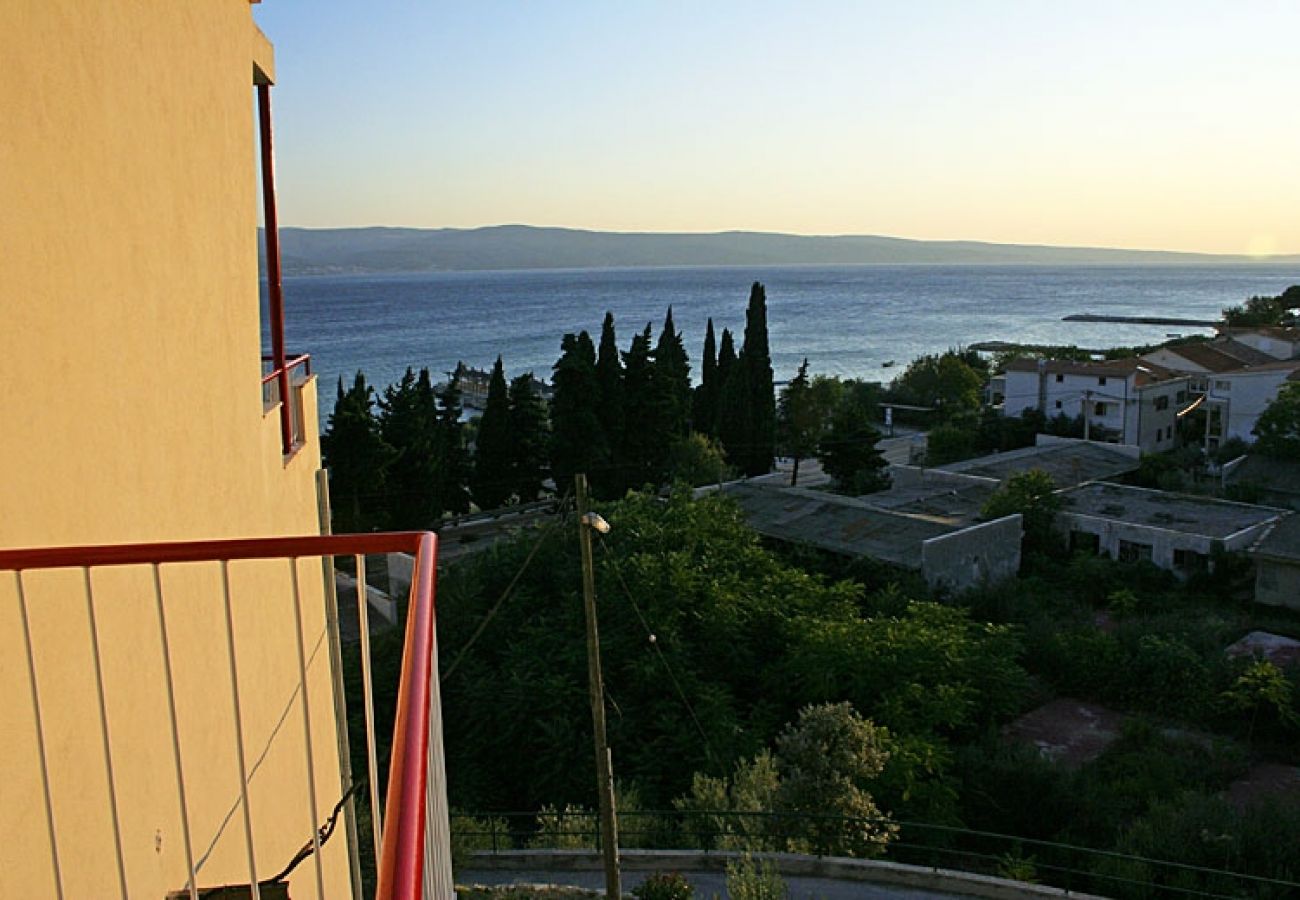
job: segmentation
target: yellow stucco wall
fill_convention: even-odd
[[[270,75],[269,46],[253,24],[247,0],[5,0],[0,7],[0,379],[4,397],[0,431],[0,548],[318,533],[314,478],[320,455],[313,426],[307,444],[287,462],[281,457],[277,416],[262,412],[257,275],[257,180],[254,63]],[[130,896],[161,897],[186,882],[157,621],[149,570],[96,570],[93,582]],[[87,610],[80,573],[33,573],[25,579],[66,897],[117,896],[117,876]],[[260,877],[274,874],[311,835],[288,564],[231,567],[248,764],[261,759],[251,785]],[[195,854],[214,849],[200,872],[204,885],[246,878],[223,613],[215,568],[183,567],[164,573]],[[0,897],[55,897],[27,662],[15,580],[0,572],[0,766],[6,784],[0,810]],[[339,796],[339,783],[318,561],[301,562],[318,804],[326,814]],[[341,835],[327,849],[327,896],[349,896]],[[294,878],[294,897],[317,896],[310,862]],[[316,423],[315,384],[307,384],[304,420]]]

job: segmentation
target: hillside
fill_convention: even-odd
[[[379,273],[463,270],[691,266],[832,265],[873,264],[975,265],[1020,264],[1057,265],[1146,265],[1247,263],[1248,257],[1169,252],[983,243],[971,241],[926,241],[876,236],[802,236],[761,232],[679,233],[622,233],[509,225],[470,229],[415,229],[405,228],[281,229],[282,259],[286,274]],[[1272,257],[1268,263],[1300,262],[1300,257]]]

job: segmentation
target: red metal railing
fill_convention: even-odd
[[[264,354],[262,358],[264,373],[262,379],[263,401],[264,409],[268,409],[276,403],[280,404],[279,418],[283,453],[287,456],[305,440],[305,426],[298,388],[311,374],[310,355],[304,354],[287,358],[282,368],[276,368],[274,356]]]
[[[113,794],[113,755],[105,706],[91,570],[101,567],[151,566],[170,698],[173,690],[160,566],[178,563],[219,562],[227,612],[227,637],[237,730],[241,716],[228,571],[231,561],[285,559],[290,563],[298,633],[301,692],[309,774],[312,756],[303,643],[298,561],[308,557],[354,556],[358,569],[358,607],[361,623],[372,792],[377,801],[367,630],[364,570],[366,554],[414,553],[415,563],[410,591],[385,807],[372,809],[376,844],[377,900],[427,900],[453,897],[444,774],[441,761],[441,720],[435,660],[434,606],[436,537],[428,532],[412,532],[6,550],[0,550],[0,571],[13,573],[30,676],[38,742],[44,747],[37,673],[28,618],[31,602],[24,577],[37,570],[82,569],[99,695],[102,745],[107,771],[118,873],[123,897],[135,892],[128,884],[117,798]],[[57,823],[50,793],[50,773],[41,750],[41,771],[51,848],[53,877],[59,896],[64,896]],[[240,738],[240,783],[248,846],[250,896],[259,896],[248,788]],[[187,823],[185,779],[174,698],[169,701],[181,822]],[[185,859],[190,877],[182,896],[198,897],[197,870],[185,824]],[[324,894],[319,835],[313,835],[319,893]],[[314,807],[311,820],[320,823]]]

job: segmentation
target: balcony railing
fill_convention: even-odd
[[[357,896],[362,856],[374,852],[377,899],[424,900],[453,897],[434,627],[435,536],[425,532],[0,550],[0,657],[14,665],[0,668],[0,687],[7,689],[6,742],[26,752],[27,767],[5,766],[6,797],[31,797],[21,822],[26,846],[49,848],[0,873],[0,894],[34,896],[285,897]],[[375,710],[364,591],[358,591],[368,778],[352,780],[332,574],[334,556],[351,557],[364,584],[366,554],[414,553],[385,801],[381,806],[375,734]],[[340,811],[347,811],[348,853],[322,851]],[[369,796],[371,834],[358,841],[353,805],[356,795]],[[288,856],[300,865],[292,876],[283,873]],[[328,641],[330,666],[315,659]]]
[[[306,434],[301,389],[311,374],[310,356],[305,354],[287,358],[282,368],[276,368],[274,357],[263,354],[262,359],[262,387],[263,411],[268,412],[279,404],[283,455],[289,455],[305,441]],[[281,404],[281,398],[288,396],[288,402]]]

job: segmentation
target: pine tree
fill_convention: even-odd
[[[395,530],[416,530],[430,528],[442,514],[436,489],[438,473],[440,446],[438,431],[436,402],[427,369],[421,371],[419,379],[409,367],[399,382],[386,388],[380,402],[380,435],[392,450],[392,459],[387,469],[386,486],[386,527]]]
[[[391,449],[383,441],[374,408],[374,391],[366,382],[364,374],[358,370],[351,388],[345,392],[340,376],[334,410],[328,418],[326,430],[321,439],[324,464],[329,471],[334,530],[341,533],[368,531],[384,525],[386,513],[383,497],[386,470],[392,455]]]
[[[710,316],[707,323],[701,368],[701,383],[694,390],[692,401],[692,430],[707,436],[715,436],[717,423],[718,370],[717,349],[713,321]]]
[[[470,506],[470,496],[468,484],[471,467],[464,440],[464,426],[461,421],[462,409],[458,376],[453,376],[442,390],[437,393],[437,413],[439,442],[440,446],[437,487],[440,509],[453,514],[468,513]]]
[[[473,477],[471,484],[474,501],[482,509],[492,509],[505,505],[512,495],[511,462],[513,438],[509,422],[509,400],[502,359],[498,356],[491,374],[485,407],[479,423],[475,447]]]
[[[524,374],[512,380],[509,387],[509,428],[511,439],[511,481],[513,493],[523,502],[535,500],[541,492],[549,463],[548,445],[549,441],[547,417],[544,403],[534,390],[532,374]]]
[[[782,392],[778,406],[777,428],[780,444],[786,454],[793,458],[791,486],[797,486],[800,461],[816,453],[820,439],[823,424],[820,410],[814,405],[808,371],[808,362],[805,358],[796,376]]]
[[[653,466],[654,440],[650,425],[654,414],[654,377],[651,351],[652,329],[648,322],[644,331],[634,336],[628,350],[623,354],[624,376],[624,408],[626,422],[636,425],[626,429],[618,463],[624,475],[624,483],[635,489],[654,482]]]
[[[772,468],[775,439],[775,397],[768,336],[765,289],[761,283],[755,282],[752,286],[746,317],[746,328],[739,362],[746,375],[745,385],[749,423],[740,468],[748,476],[767,474]]]
[[[602,471],[609,461],[609,451],[597,413],[596,356],[594,346],[588,333],[583,331],[578,335],[566,334],[562,341],[561,356],[554,366],[554,396],[551,415],[553,431],[551,458],[553,476],[558,489],[563,491],[571,484],[575,474]]]
[[[876,420],[876,402],[875,387],[859,382],[847,382],[843,396],[831,416],[830,425],[822,439],[818,454],[825,472],[834,479],[839,492],[852,495],[860,495],[886,489],[890,482],[887,464],[876,447],[881,436],[872,423]]]
[[[607,311],[603,324],[596,365],[597,405],[596,411],[610,452],[610,465],[601,470],[590,472],[593,491],[600,497],[618,497],[624,493],[628,484],[627,471],[618,465],[625,440],[625,423],[624,374],[617,345],[613,314]]]

